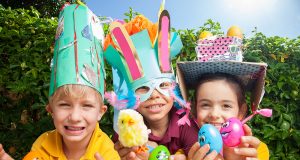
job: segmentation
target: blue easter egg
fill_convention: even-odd
[[[208,153],[212,152],[214,150],[218,153],[220,153],[223,144],[221,135],[218,129],[212,125],[210,124],[204,124],[199,131],[198,136],[198,140],[200,144],[200,146],[204,146],[205,144],[209,144],[210,148],[209,152]]]

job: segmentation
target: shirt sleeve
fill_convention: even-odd
[[[257,149],[257,155],[259,160],[269,160],[269,150],[266,144],[262,142],[261,142],[258,148]]]

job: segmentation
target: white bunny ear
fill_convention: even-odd
[[[119,52],[125,60],[124,62],[127,63],[127,66],[130,73],[128,73],[133,81],[134,80],[141,78],[143,76],[142,67],[142,66],[138,57],[136,49],[133,44],[126,30],[122,24],[118,22],[113,22],[112,24],[111,22],[110,28],[111,34],[116,42],[116,43],[121,51]]]
[[[158,42],[158,58],[161,72],[164,73],[171,73],[172,71],[171,65],[170,64],[171,60],[170,53],[170,16],[167,10],[163,10],[160,15],[159,21],[158,36],[157,40]]]

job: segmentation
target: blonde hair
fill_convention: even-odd
[[[76,98],[81,98],[88,94],[92,94],[89,92],[87,92],[87,88],[88,86],[77,84],[66,84],[68,85],[64,85],[56,89],[56,90],[50,98],[49,96],[49,103],[52,104],[54,98],[59,97],[64,95]],[[95,92],[94,93],[99,100],[100,104],[101,107],[103,104],[102,96],[101,95],[98,91],[93,88]],[[74,91],[75,88],[80,91]]]

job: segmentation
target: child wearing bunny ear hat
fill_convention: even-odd
[[[170,151],[172,155],[179,152],[187,155],[191,146],[196,139],[195,137],[191,138],[190,133],[198,131],[190,126],[194,122],[189,120],[189,113],[190,109],[189,104],[182,100],[179,95],[172,66],[171,59],[179,53],[182,47],[182,43],[178,34],[170,31],[170,17],[167,10],[163,10],[160,14],[158,25],[150,22],[144,16],[140,15],[128,23],[122,24],[118,22],[113,22],[110,27],[110,33],[105,42],[107,47],[104,54],[107,61],[113,68],[114,93],[106,94],[109,101],[115,108],[115,118],[120,109],[130,108],[135,109],[143,115],[146,125],[152,131],[149,135],[149,140],[158,144],[165,145]],[[134,156],[133,149],[124,147],[118,143],[114,146],[119,152],[121,158],[128,156]],[[118,128],[114,127],[115,131],[118,132]]]

